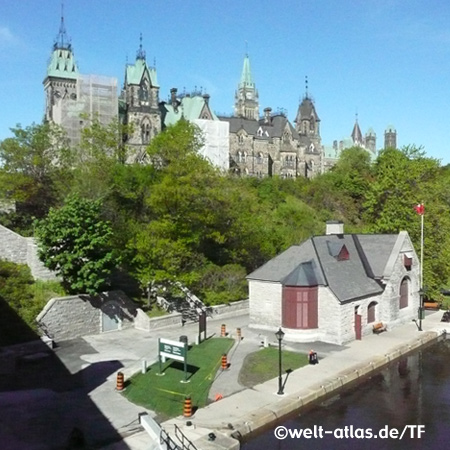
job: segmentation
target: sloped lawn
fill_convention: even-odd
[[[163,376],[159,376],[159,363],[154,364],[148,369],[146,374],[135,374],[125,385],[126,389],[123,394],[132,402],[145,407],[156,412],[160,420],[165,420],[183,414],[183,408],[185,396],[190,395],[194,408],[200,408],[207,404],[209,390],[217,372],[221,367],[221,361],[222,355],[230,350],[234,343],[234,339],[224,338],[211,338],[189,349],[187,357],[187,373],[188,383],[183,383],[185,376],[183,363],[170,359],[161,365]]]
[[[279,376],[279,357],[278,348],[273,348],[269,347],[250,354],[245,358],[244,363],[239,375],[239,383],[249,388]],[[288,369],[294,370],[299,368],[308,364],[308,355],[282,350],[282,368],[283,380]]]

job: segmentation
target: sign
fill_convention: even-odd
[[[158,341],[159,372],[160,375],[163,375],[162,370],[162,359],[169,358],[180,361],[184,362],[184,369],[185,379],[180,382],[188,383],[187,374],[187,353],[188,347],[187,343],[183,342],[175,341],[163,338],[159,338]]]
[[[186,357],[187,353],[187,345],[186,343],[160,338],[159,341],[159,354],[162,356],[180,361],[184,361]]]

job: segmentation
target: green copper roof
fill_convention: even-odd
[[[185,97],[181,99],[181,103],[182,104],[178,105],[176,112],[172,104],[166,104],[165,107],[167,111],[164,121],[164,126],[172,125],[179,121],[182,117],[188,121],[192,121],[197,119],[201,119],[201,115],[203,110],[206,106],[204,97],[199,96],[192,97]],[[210,110],[213,120],[218,120],[217,116]]]
[[[51,57],[50,62],[47,68],[47,76],[53,77],[73,79],[77,79],[79,74],[77,65],[74,60],[73,54],[70,46],[66,48],[59,48],[55,47]]]
[[[149,75],[150,82],[152,87],[158,87],[156,69],[148,67],[144,58],[137,58],[134,64],[126,66],[126,80],[127,84],[139,85],[141,82],[145,71],[147,71]]]
[[[239,87],[240,88],[246,87],[255,88],[255,85],[251,74],[250,61],[248,55],[246,55],[244,59],[243,69],[242,72]]]

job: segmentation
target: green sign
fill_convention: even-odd
[[[159,341],[159,354],[165,357],[170,358],[181,361],[185,360],[187,353],[187,344],[182,342],[174,341],[166,339],[160,338]]]
[[[158,351],[160,371],[160,375],[162,375],[161,366],[162,358],[169,358],[184,362],[184,368],[185,378],[184,382],[188,382],[187,377],[187,353],[188,347],[187,343],[170,340],[169,339],[159,338],[158,341]]]

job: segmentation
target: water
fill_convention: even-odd
[[[303,429],[316,427],[316,436],[320,436],[318,426],[323,426],[322,432],[323,438],[298,438],[288,437],[283,440],[277,440],[274,436],[274,428],[254,438],[241,446],[242,450],[259,450],[263,449],[286,450],[312,449],[319,450],[380,449],[384,450],[423,449],[431,450],[450,449],[450,339],[432,345],[408,357],[393,363],[380,373],[348,391],[334,397],[281,424],[289,429]],[[354,437],[366,431],[356,431],[356,429],[371,429],[374,434],[382,430],[396,428],[400,430],[397,439],[379,437],[370,439],[350,438],[352,424]],[[424,433],[419,440],[417,428],[407,428],[401,441],[398,438],[407,425],[419,425],[424,425]],[[336,431],[338,438],[323,431]]]

